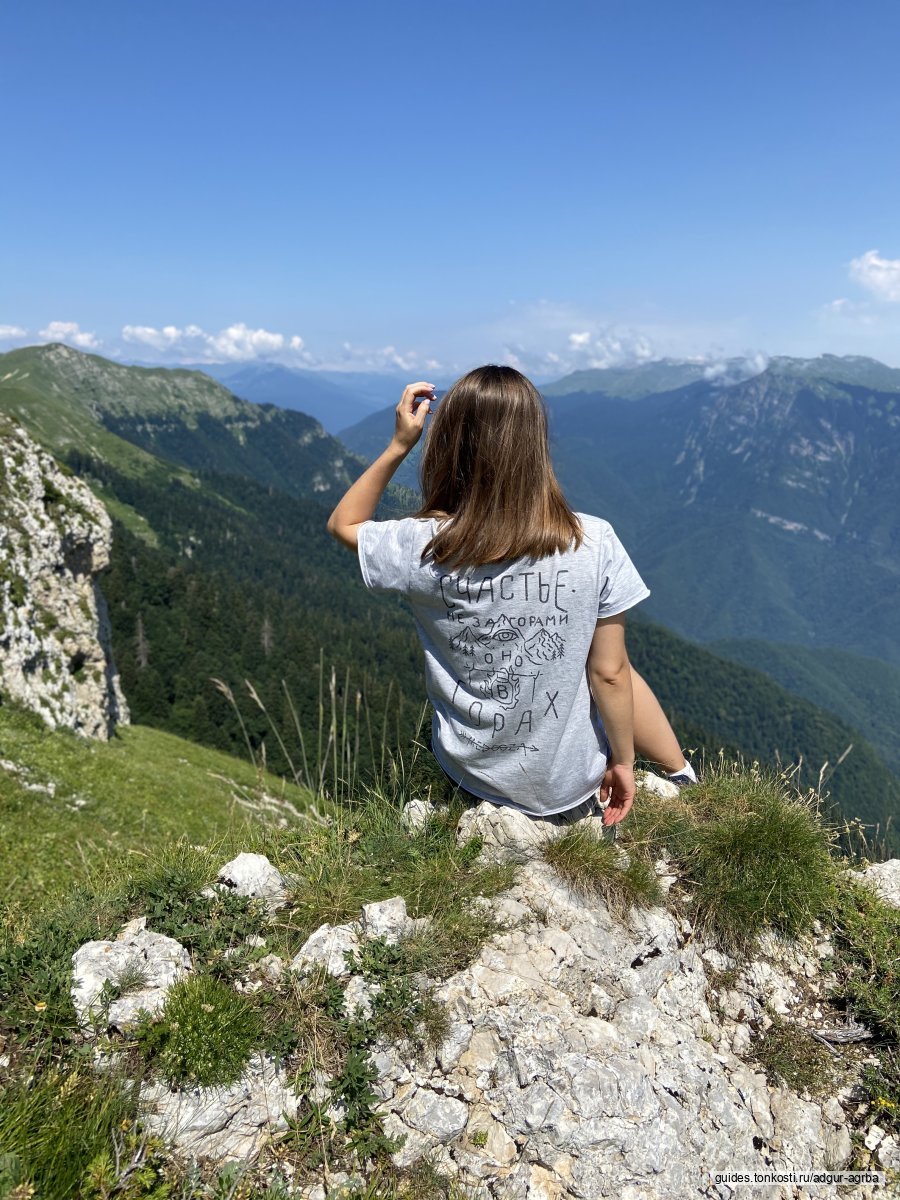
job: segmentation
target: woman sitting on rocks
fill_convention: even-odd
[[[433,706],[432,750],[448,778],[477,798],[542,817],[560,815],[573,820],[602,810],[606,826],[622,821],[634,801],[634,752],[656,763],[680,786],[697,781],[652,690],[630,665],[626,651],[624,612],[650,594],[611,526],[598,517],[570,510],[551,466],[545,406],[533,383],[511,367],[483,366],[461,377],[438,403],[431,383],[407,385],[397,406],[394,437],[385,451],[348,490],[328,520],[328,532],[358,555],[364,583],[373,591],[396,590],[409,599],[425,655],[427,693]],[[437,406],[426,435],[420,470],[423,503],[417,514],[401,520],[373,521],[375,509],[394,472],[422,435],[432,404]]]

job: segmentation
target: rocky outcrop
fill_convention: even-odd
[[[852,1081],[819,1098],[771,1084],[754,1060],[753,1039],[782,1014],[806,1031],[827,1021],[827,962],[834,951],[825,928],[798,943],[765,936],[753,961],[739,965],[701,941],[686,918],[661,907],[614,916],[601,901],[573,893],[548,864],[533,856],[533,828],[523,815],[523,864],[510,891],[482,903],[501,927],[469,966],[449,978],[434,992],[450,1019],[442,1045],[425,1057],[381,1040],[370,1050],[385,1131],[400,1143],[393,1160],[402,1168],[426,1156],[476,1200],[686,1200],[699,1196],[729,1199],[736,1191],[722,1176],[759,1171],[790,1173],[851,1169],[857,1093]],[[298,1112],[298,1096],[278,1061],[255,1054],[238,1081],[226,1087],[173,1089],[150,1080],[141,1088],[145,1125],[188,1153],[220,1159],[251,1157]],[[424,931],[428,918],[411,919],[400,896],[364,906],[357,922],[315,930],[292,963],[270,954],[254,968],[269,978],[323,968],[343,984],[345,1012],[366,1015],[374,986],[356,973],[353,956],[369,938],[390,943]],[[866,1200],[882,1190],[862,1181],[849,1191],[821,1181],[812,1191],[788,1182],[755,1189],[768,1199],[847,1195]],[[874,1171],[900,1167],[900,1141],[875,1125],[865,1135]],[[509,819],[488,852],[507,860],[517,832]],[[304,1200],[322,1200],[333,1193],[323,1184],[298,1182],[294,1194]],[[251,864],[260,878],[275,878],[267,859],[255,855]],[[114,952],[135,930],[130,925],[116,943],[93,944],[93,951]],[[327,1095],[327,1076],[317,1070],[314,1089],[319,1102]],[[250,977],[236,985],[243,991],[261,986]],[[493,828],[481,812],[482,828]]]
[[[128,711],[112,657],[108,612],[96,577],[109,563],[112,524],[104,507],[83,482],[67,474],[17,424],[0,415],[0,696],[15,700],[41,716],[52,727],[66,727],[89,737],[108,738],[118,723],[128,722]]]
[[[192,970],[190,958],[186,949],[173,938],[146,929],[146,918],[141,917],[126,924],[115,939],[88,942],[79,948],[73,957],[72,1001],[80,1023],[85,1029],[98,1025],[123,1031],[135,1026],[142,1011],[154,1015],[162,1011],[168,991],[177,980]]]

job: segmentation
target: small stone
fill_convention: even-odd
[[[443,1096],[424,1088],[419,1088],[402,1110],[402,1117],[405,1122],[440,1142],[445,1143],[462,1133],[468,1119],[468,1107],[464,1102],[447,1096]]]
[[[238,895],[265,900],[268,911],[273,912],[287,901],[287,881],[265,855],[254,853],[242,853],[221,868],[218,874],[218,883]]]
[[[345,987],[343,1005],[345,1013],[352,1019],[357,1018],[367,1018],[372,1015],[373,1007],[373,999],[381,990],[381,986],[374,983],[369,983],[359,976],[352,976]]]
[[[303,972],[320,963],[331,976],[342,977],[351,974],[345,958],[347,952],[357,953],[360,945],[358,933],[353,925],[345,925],[333,926],[326,923],[319,927],[307,940],[290,964],[290,970]]]
[[[869,1127],[864,1137],[864,1145],[871,1151],[875,1151],[885,1136],[885,1131],[875,1123]]]
[[[389,944],[394,944],[411,932],[411,920],[407,913],[405,900],[401,895],[378,902],[363,905],[360,923],[362,934],[367,940],[382,939]]]
[[[875,891],[884,902],[893,907],[900,908],[900,859],[894,859],[871,865],[860,872],[854,872],[857,878],[868,887]]]
[[[176,981],[192,970],[190,957],[186,949],[174,939],[147,930],[145,916],[126,923],[114,941],[92,941],[81,946],[72,957],[73,970],[72,1001],[81,1026],[87,1029],[101,1012],[100,998],[105,984],[115,986],[130,974],[138,976],[141,981],[108,1004],[107,1025],[125,1031],[136,1023],[142,1009],[154,1015],[162,1010],[169,990]]]
[[[436,811],[434,805],[429,802],[419,798],[413,798],[404,805],[401,816],[401,822],[408,831],[415,832],[425,827],[429,819]]]

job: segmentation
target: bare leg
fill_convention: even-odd
[[[637,754],[659,765],[668,773],[680,771],[686,762],[677,739],[655,695],[645,680],[631,667],[634,713],[634,741]]]

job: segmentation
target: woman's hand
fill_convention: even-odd
[[[636,789],[633,767],[620,764],[609,766],[604,776],[600,790],[600,801],[608,803],[602,818],[603,824],[607,826],[620,822],[628,813],[632,806]]]
[[[424,381],[408,385],[404,390],[396,410],[395,423],[394,443],[406,453],[410,451],[422,435],[426,417],[430,411],[430,401],[434,399],[435,386]]]
[[[406,386],[397,407],[395,433],[389,446],[360,476],[350,487],[332,513],[326,527],[329,533],[349,549],[356,551],[358,547],[358,531],[360,524],[372,519],[384,491],[401,462],[420,438],[434,393],[434,385],[421,382]]]

